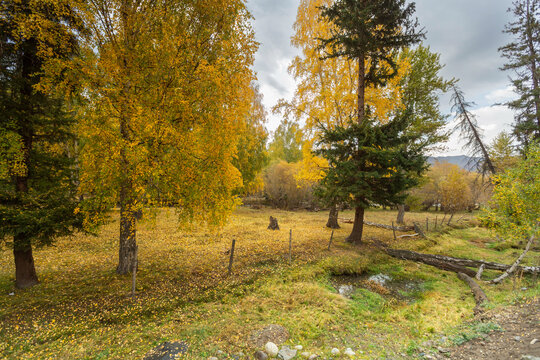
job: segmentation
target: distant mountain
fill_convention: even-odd
[[[428,161],[432,166],[436,162],[445,163],[449,163],[457,165],[462,168],[468,171],[477,171],[477,165],[481,158],[477,157],[472,157],[464,155],[459,155],[457,156],[446,156],[428,157]]]

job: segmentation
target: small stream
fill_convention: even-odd
[[[332,276],[331,283],[339,294],[347,298],[351,298],[357,289],[362,288],[379,294],[388,299],[392,298],[401,301],[408,303],[413,303],[417,301],[422,293],[425,289],[423,281],[415,279],[394,279],[390,276],[386,274],[381,273],[372,275],[365,274],[359,275],[340,275]]]

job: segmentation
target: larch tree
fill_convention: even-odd
[[[75,1],[1,1],[0,6],[0,110],[2,117],[0,125],[0,240],[12,244],[15,263],[15,285],[19,288],[27,288],[38,283],[32,251],[35,246],[51,245],[57,237],[71,234],[76,229],[82,227],[82,217],[75,212],[77,205],[76,187],[77,173],[73,158],[70,154],[70,145],[74,138],[73,131],[74,119],[64,98],[51,86],[61,80],[66,69],[59,66],[72,58],[78,49],[77,35],[83,32],[82,22],[73,8],[79,3]],[[58,72],[49,72],[53,67]]]
[[[248,116],[241,129],[237,147],[237,152],[233,160],[233,164],[240,172],[242,176],[242,187],[236,191],[240,194],[244,195],[262,190],[264,185],[262,173],[263,168],[267,165],[269,158],[266,143],[268,137],[268,133],[265,127],[267,114],[262,101],[262,95],[259,91],[258,87],[254,83],[252,87],[254,91],[251,107]]]
[[[501,69],[514,72],[511,82],[519,98],[505,104],[516,111],[514,129],[514,134],[525,149],[531,141],[540,139],[540,0],[515,0],[509,10],[515,16],[514,21],[505,26],[504,32],[513,35],[515,40],[498,49],[508,61]]]
[[[502,131],[495,137],[489,147],[489,153],[492,160],[497,173],[503,172],[513,167],[517,164],[518,160],[518,156],[515,150],[515,146],[513,142],[512,138],[510,134],[504,131]]]
[[[408,128],[406,132],[418,134],[418,141],[424,144],[427,150],[432,150],[448,139],[448,131],[443,130],[449,116],[444,114],[440,111],[440,96],[449,91],[456,81],[455,79],[446,80],[439,74],[443,67],[440,61],[440,54],[430,52],[430,48],[421,45],[413,49],[406,49],[400,53],[400,57],[409,58],[410,65],[409,70],[403,75],[399,84],[402,92],[401,98],[404,106],[411,109],[415,116],[413,124]],[[405,204],[398,204],[398,214],[396,220],[398,224],[404,224]]]
[[[365,98],[365,92],[366,86],[372,85],[376,87],[386,85],[387,81],[396,76],[398,69],[396,61],[396,53],[399,49],[404,48],[419,42],[424,35],[421,31],[417,31],[417,22],[412,19],[415,8],[414,3],[406,4],[406,0],[384,0],[380,1],[360,0],[338,0],[331,5],[322,7],[322,18],[333,24],[330,29],[330,36],[321,38],[319,47],[325,51],[324,58],[347,58],[354,61],[358,69],[356,83],[356,123],[361,126],[366,115]],[[365,203],[359,200],[356,207],[353,229],[348,238],[348,242],[361,243]]]
[[[357,116],[356,95],[358,68],[352,59],[341,57],[324,58],[328,49],[321,48],[319,39],[331,36],[334,25],[321,15],[321,7],[333,5],[333,0],[302,0],[299,4],[296,21],[294,25],[295,33],[291,39],[292,45],[300,49],[302,53],[293,59],[289,71],[297,81],[297,87],[292,101],[281,100],[273,110],[283,113],[285,117],[304,123],[303,168],[300,172],[300,177],[309,181],[321,179],[328,164],[324,159],[313,156],[313,146],[321,134],[319,126],[322,125],[330,129],[336,126],[343,126]],[[383,121],[387,121],[391,113],[402,106],[400,99],[401,92],[399,85],[403,75],[408,69],[408,59],[402,57],[395,60],[400,70],[397,76],[389,80],[384,88],[368,84],[365,91],[365,102],[372,114]],[[336,202],[329,200],[330,212],[327,227],[338,228],[338,208]],[[370,69],[371,63],[366,61],[366,67]]]
[[[302,140],[303,134],[297,122],[291,121],[287,119],[283,119],[280,123],[278,127],[274,132],[272,141],[269,145],[269,156],[272,161],[283,160],[289,163],[299,162],[302,158]]]
[[[257,46],[250,23],[251,17],[242,0],[145,1],[123,0],[94,0],[89,2],[86,21],[92,32],[84,59],[80,64],[85,81],[84,105],[80,112],[80,133],[83,138],[81,150],[81,192],[87,199],[82,209],[86,216],[86,225],[92,225],[102,220],[109,209],[119,203],[120,211],[119,261],[116,271],[121,275],[132,271],[136,258],[136,223],[143,208],[158,206],[164,203],[176,205],[180,221],[186,225],[195,221],[217,226],[223,223],[238,201],[231,193],[241,186],[241,174],[233,164],[238,148],[238,140],[252,106],[253,90],[250,85],[254,79],[251,67]]]

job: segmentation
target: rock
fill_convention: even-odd
[[[531,355],[523,355],[521,358],[521,360],[540,360],[540,357],[535,356]]]
[[[429,348],[434,346],[434,342],[430,340],[424,342],[420,345],[423,347]]]
[[[308,352],[302,352],[301,354],[301,358],[302,357],[306,359],[311,359],[312,354]]]
[[[334,355],[338,355],[340,354],[340,350],[337,348],[333,348],[331,351],[332,354]]]
[[[172,360],[186,354],[188,349],[188,344],[184,341],[175,341],[171,342],[166,342],[156,347],[145,354],[144,360]]]
[[[244,358],[245,354],[243,352],[239,352],[239,353],[233,355],[232,358],[232,359],[237,360]]]
[[[221,350],[217,350],[216,353],[218,355],[224,355],[224,352]]]
[[[269,357],[274,357],[278,354],[279,350],[278,346],[275,343],[271,342],[267,342],[265,346],[265,350],[266,354],[268,354]]]
[[[373,275],[368,278],[369,281],[372,281],[384,286],[386,282],[391,281],[392,279],[391,277],[385,274],[376,274],[378,275]]]
[[[344,351],[344,355],[351,357],[355,356],[356,355],[354,351],[350,348],[348,348]]]
[[[16,293],[13,292],[9,293],[9,296],[14,296],[15,294]]]
[[[437,350],[441,353],[446,354],[444,353],[448,353],[451,352],[447,349],[441,347],[437,347]]]
[[[535,339],[537,338],[533,339],[532,339],[530,343],[530,345],[533,345],[539,341],[539,339]]]
[[[294,348],[299,351],[303,349],[303,346],[301,345],[296,345]]]
[[[216,357],[209,357],[208,360],[218,360],[218,358]]]
[[[513,340],[514,339],[516,341],[521,341],[521,337],[519,336],[514,336]]]
[[[254,356],[256,360],[266,360],[268,359],[268,355],[264,352],[259,350],[260,351],[255,352]]]
[[[297,353],[297,351],[296,349],[292,349],[286,346],[285,346],[280,350],[279,351],[277,357],[280,359],[285,360],[289,360],[295,357]]]
[[[446,336],[442,336],[439,340],[440,343],[446,343],[448,339]]]
[[[256,348],[260,348],[264,347],[266,343],[271,342],[275,344],[279,345],[289,339],[289,333],[286,328],[280,325],[274,324],[270,324],[261,329],[257,330],[250,335],[249,340],[251,347]]]
[[[314,360],[318,358],[319,356],[317,354],[313,354],[309,356],[308,360]]]
[[[349,298],[350,298],[355,289],[354,288],[352,285],[341,285],[338,290],[338,293],[344,297]]]

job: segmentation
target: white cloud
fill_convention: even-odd
[[[483,133],[484,144],[489,145],[498,134],[503,131],[510,132],[513,119],[513,112],[509,109],[507,107],[498,105],[499,106],[493,106],[481,107],[471,111],[476,118],[479,126]],[[467,155],[470,150],[464,147],[465,143],[460,136],[459,131],[455,131],[451,136],[446,145],[447,147],[447,151],[434,153],[433,155],[438,156]],[[451,121],[446,128],[451,129],[455,128],[455,121]]]
[[[504,103],[515,98],[516,98],[517,95],[514,91],[512,86],[507,86],[506,88],[502,89],[497,89],[488,93],[489,94],[485,95],[485,99],[489,102],[493,104],[500,103]]]

